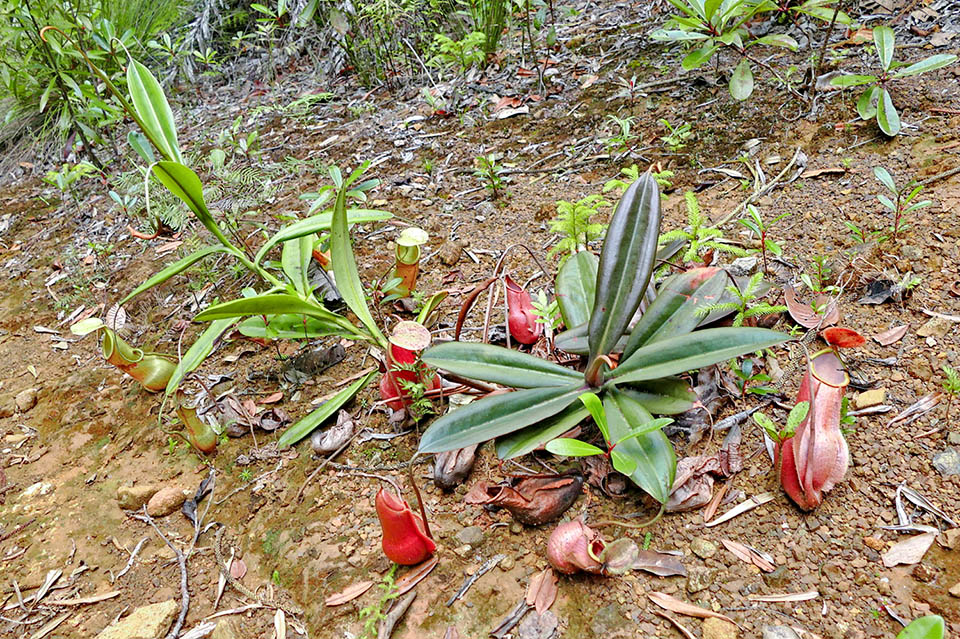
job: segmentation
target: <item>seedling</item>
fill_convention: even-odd
[[[361,639],[372,639],[377,636],[380,622],[386,618],[384,612],[389,606],[391,601],[399,597],[399,591],[395,584],[394,576],[399,565],[394,563],[376,587],[382,592],[377,601],[359,611],[359,617],[364,623]]]
[[[779,258],[783,251],[779,243],[771,240],[767,237],[768,231],[780,221],[791,214],[784,213],[776,217],[768,223],[764,221],[761,215],[754,205],[748,205],[748,212],[749,218],[737,220],[739,223],[752,231],[759,239],[764,273],[768,273],[767,251]]]
[[[633,115],[622,118],[615,115],[608,115],[607,119],[609,123],[615,127],[614,132],[611,136],[603,140],[607,148],[608,152],[623,151],[627,150],[631,144],[638,137],[632,131],[632,126],[636,119]]]
[[[491,193],[492,198],[496,200],[505,190],[505,185],[509,179],[502,175],[505,170],[503,166],[497,162],[496,154],[489,154],[484,156],[478,156],[475,160],[475,165],[474,176],[481,180],[485,189]]]
[[[916,210],[930,206],[933,202],[928,200],[913,202],[922,190],[923,186],[912,180],[902,187],[898,188],[889,172],[884,167],[874,167],[874,175],[889,192],[893,199],[883,194],[877,195],[877,199],[894,214],[894,222],[889,229],[893,238],[897,238],[899,234],[909,230],[912,226],[904,222],[904,216]]]
[[[786,440],[794,436],[796,429],[804,420],[809,412],[810,404],[807,400],[796,404],[789,412],[785,426],[781,428],[771,419],[761,412],[754,413],[753,418],[756,423],[763,428],[768,437],[778,445],[782,444]]]
[[[952,403],[960,393],[960,373],[952,367],[944,365],[943,368],[945,379],[942,383],[942,387],[947,394],[948,398],[945,420],[949,422],[949,416]]]
[[[895,35],[892,28],[885,26],[878,26],[873,29],[873,37],[880,64],[880,71],[878,75],[864,75],[846,74],[833,79],[831,85],[841,87],[870,86],[859,98],[856,105],[858,113],[864,121],[875,118],[881,130],[888,136],[895,136],[901,131],[901,122],[889,90],[889,85],[891,81],[920,74],[939,69],[954,63],[957,59],[957,55],[945,54],[934,55],[910,65],[898,71],[893,70],[904,65],[893,60],[895,45]]]
[[[559,253],[567,253],[561,261],[581,250],[585,249],[590,242],[602,237],[606,228],[605,224],[590,221],[592,217],[600,212],[600,208],[608,208],[611,204],[600,196],[595,194],[586,197],[576,202],[562,201],[557,202],[557,216],[549,222],[550,230],[561,235],[561,238],[555,246],[550,249],[548,256],[552,257]]]
[[[608,458],[616,471],[628,476],[632,475],[637,469],[637,460],[615,448],[623,442],[660,429],[674,421],[668,418],[654,419],[643,424],[615,442],[611,441],[605,409],[599,397],[595,393],[585,392],[578,397],[589,412],[604,439],[606,450],[576,439],[559,437],[546,443],[545,447],[549,452],[559,455],[571,457],[583,457],[600,455]]]
[[[675,127],[666,119],[663,118],[658,121],[668,129],[668,135],[659,138],[671,152],[675,152],[685,147],[687,141],[693,134],[690,123],[682,122]]]
[[[747,393],[759,395],[764,395],[776,393],[777,389],[762,384],[771,381],[771,377],[765,373],[754,372],[755,361],[751,358],[745,358],[738,367],[736,359],[731,360],[729,363],[731,371],[736,377],[735,383],[740,391],[741,398]],[[751,386],[752,383],[759,384]]]
[[[757,301],[763,294],[761,290],[761,284],[763,277],[763,272],[758,272],[751,277],[742,291],[734,284],[728,285],[726,289],[727,293],[736,299],[734,301],[717,303],[703,306],[696,311],[702,318],[716,311],[736,311],[733,322],[733,327],[742,327],[747,320],[759,316],[787,311],[787,306],[773,305],[763,301]]]
[[[821,255],[813,257],[813,265],[814,269],[812,274],[802,273],[800,276],[801,281],[816,295],[828,295],[839,292],[839,288],[829,284],[830,279],[833,269],[829,264],[827,256]]]
[[[699,262],[703,261],[703,253],[717,251],[743,257],[747,255],[747,251],[739,247],[729,244],[723,237],[723,233],[718,228],[706,226],[708,221],[702,213],[695,194],[688,190],[685,194],[688,227],[684,229],[676,229],[660,235],[658,243],[663,245],[674,240],[680,239],[690,243],[682,258],[685,263]]]
[[[844,221],[845,226],[849,229],[851,237],[856,244],[866,244],[875,240],[879,245],[889,239],[888,236],[882,234],[882,231],[878,230],[871,231],[858,227],[855,223],[848,221]]]

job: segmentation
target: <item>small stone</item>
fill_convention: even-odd
[[[230,618],[219,621],[210,636],[210,639],[243,639],[244,635],[240,624],[238,620],[234,618]]]
[[[717,545],[705,538],[701,537],[695,537],[690,543],[690,549],[693,554],[702,559],[707,559],[712,557],[716,554],[718,549]]]
[[[453,266],[459,261],[463,248],[463,242],[448,240],[442,245],[438,251],[438,255],[441,262],[447,266]]]
[[[860,393],[855,400],[855,406],[859,409],[878,405],[884,403],[886,396],[886,388],[877,388]]]
[[[523,526],[518,522],[511,522],[509,529],[511,534],[519,534],[523,532]]]
[[[954,597],[960,598],[960,581],[953,586],[949,589],[948,593]]]
[[[881,551],[886,547],[883,541],[876,537],[868,536],[863,538],[863,543],[868,547],[876,551]]]
[[[764,573],[761,575],[764,582],[769,586],[773,588],[781,588],[789,584],[791,580],[789,572],[786,566],[779,566],[773,571],[768,573]]]
[[[159,639],[165,636],[171,624],[179,612],[179,605],[174,599],[163,602],[141,607],[136,609],[128,616],[103,630],[97,635],[95,639]]]
[[[5,400],[0,400],[0,419],[9,417],[13,415],[14,413],[15,404],[8,399],[3,399]]]
[[[186,500],[190,493],[190,491],[182,489],[176,486],[168,486],[157,491],[149,500],[147,504],[147,512],[152,517],[161,517],[169,515],[178,509]]]
[[[738,635],[738,629],[736,625],[722,619],[712,617],[704,620],[702,627],[702,635],[703,639],[737,639]]]
[[[22,391],[15,396],[15,404],[18,410],[22,413],[28,412],[30,410],[37,404],[37,390],[30,388]]]
[[[119,486],[117,490],[117,503],[120,508],[126,510],[139,510],[143,505],[147,504],[154,495],[159,491],[160,487],[153,485],[138,485],[136,486]]]
[[[932,337],[941,338],[945,336],[953,326],[951,322],[945,319],[937,317],[933,317],[926,323],[917,330],[917,335],[921,337]]]
[[[751,275],[756,271],[758,263],[758,258],[755,256],[736,258],[728,270],[733,276],[743,277]]]
[[[473,551],[472,547],[468,544],[464,544],[454,549],[455,554],[462,559],[467,559]]]
[[[697,566],[688,569],[688,575],[686,587],[687,591],[692,594],[705,590],[713,584],[715,578],[716,572],[713,570]]]
[[[950,431],[947,436],[947,443],[953,445],[960,445],[960,431]]]
[[[921,582],[928,583],[934,580],[937,575],[937,570],[925,564],[921,563],[914,567],[912,573],[914,578]]]
[[[791,628],[787,626],[764,626],[762,629],[762,639],[800,639],[797,633]]]
[[[469,545],[475,548],[479,547],[484,541],[484,532],[482,528],[478,526],[470,526],[458,532],[455,537],[457,541],[461,544]]]
[[[939,472],[945,476],[956,475],[960,475],[960,451],[954,448],[948,448],[933,457],[932,464]]]
[[[515,560],[511,557],[507,556],[499,562],[498,566],[502,571],[507,572],[511,571],[515,566]]]

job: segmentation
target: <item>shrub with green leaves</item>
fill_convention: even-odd
[[[503,460],[525,454],[564,433],[589,415],[580,398],[586,392],[595,394],[603,406],[608,428],[607,439],[636,466],[629,478],[663,505],[668,500],[677,467],[673,446],[660,429],[637,433],[653,421],[653,414],[675,414],[690,408],[695,398],[688,384],[678,378],[679,374],[787,341],[786,334],[758,328],[718,328],[693,331],[701,321],[695,309],[722,291],[726,276],[716,269],[700,268],[670,277],[656,292],[650,281],[657,253],[660,221],[660,195],[655,179],[647,172],[626,190],[611,219],[599,258],[583,250],[565,263],[556,282],[557,299],[565,324],[571,329],[556,337],[556,347],[573,352],[585,348],[587,366],[582,373],[537,357],[490,344],[451,342],[429,348],[422,357],[425,363],[464,377],[518,389],[512,392],[488,396],[439,417],[422,435],[419,452],[432,453],[453,450],[497,438],[497,453]],[[632,329],[628,330],[643,299],[653,298]],[[619,365],[612,367],[612,354],[620,352]]]
[[[834,78],[831,82],[832,86],[843,87],[869,86],[860,96],[856,105],[858,113],[863,120],[876,119],[881,130],[888,136],[895,136],[901,131],[901,122],[890,92],[890,85],[893,81],[939,69],[954,63],[957,59],[957,55],[947,54],[938,54],[909,65],[894,60],[895,36],[893,29],[886,26],[878,26],[873,29],[873,37],[880,68],[876,75],[867,75],[847,74]]]
[[[875,176],[887,190],[890,195],[878,194],[877,199],[893,214],[893,222],[889,228],[892,237],[896,238],[902,233],[908,230],[911,226],[904,221],[904,216],[917,210],[930,206],[933,202],[928,200],[913,202],[924,188],[914,180],[911,180],[902,187],[897,187],[890,173],[883,167],[875,167],[873,172]]]

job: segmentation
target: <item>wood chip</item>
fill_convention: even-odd
[[[704,524],[705,527],[712,527],[725,522],[768,502],[773,500],[776,496],[771,492],[767,492],[755,496],[743,503],[733,508],[714,520]]]
[[[721,619],[737,625],[735,621],[728,616],[705,609],[683,601],[664,593],[656,591],[652,591],[647,593],[648,598],[657,605],[665,609],[678,614],[700,618],[707,618],[711,617]]]
[[[789,602],[797,602],[810,600],[819,597],[819,591],[809,591],[798,593],[787,593],[767,595],[752,595],[748,596],[749,601],[774,603]]]
[[[370,580],[366,580],[351,585],[340,592],[330,596],[325,599],[325,606],[331,607],[341,605],[349,602],[365,593],[374,585],[374,581]]]

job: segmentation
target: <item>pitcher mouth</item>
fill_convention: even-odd
[[[841,388],[849,385],[850,379],[835,351],[831,347],[817,352],[811,358],[810,366],[812,374],[817,380],[826,385],[835,388]]]

